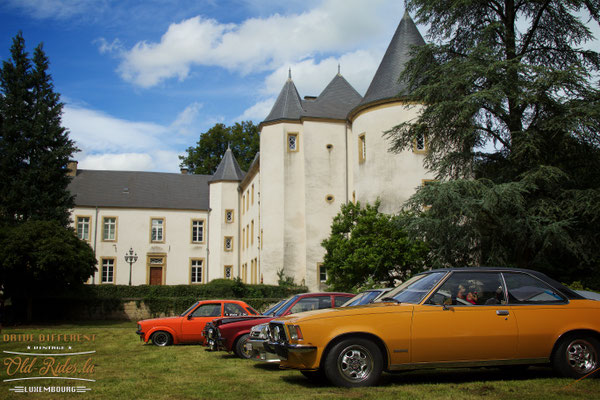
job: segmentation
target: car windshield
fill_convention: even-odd
[[[270,308],[263,313],[261,314],[266,315],[273,315],[276,310],[277,310],[285,303],[286,299],[280,301]]]
[[[196,307],[199,303],[200,302],[195,302],[197,303],[192,304],[188,309],[181,314],[179,315],[181,316],[185,316],[187,314]]]
[[[371,303],[374,299],[378,297],[381,292],[377,290],[378,291],[369,291],[361,293],[354,297],[349,300],[340,307],[347,307],[354,306],[363,305]]]
[[[285,302],[279,309],[275,310],[273,314],[272,315],[276,317],[281,316],[282,316],[289,307],[298,297],[297,295],[286,300]]]
[[[433,272],[431,273],[416,275],[393,290],[376,300],[378,302],[384,302],[390,298],[399,303],[405,303],[416,304],[420,303],[423,299],[440,281],[448,272]]]

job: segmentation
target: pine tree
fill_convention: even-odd
[[[401,78],[408,81],[412,91],[405,97],[408,101],[426,105],[418,119],[396,127],[388,133],[397,152],[406,149],[418,135],[426,135],[428,148],[424,163],[438,174],[441,184],[424,186],[408,203],[416,211],[428,204],[428,211],[412,222],[413,233],[427,241],[439,266],[500,265],[527,267],[544,271],[565,282],[579,281],[600,289],[600,259],[596,250],[600,244],[600,172],[600,95],[597,79],[600,68],[600,54],[581,48],[592,36],[580,15],[588,14],[592,23],[600,22],[600,7],[597,2],[586,0],[469,0],[459,1],[408,0],[408,9],[415,12],[418,22],[430,26],[429,37],[432,43],[416,49]],[[497,151],[487,152],[480,149],[493,143]]]
[[[68,189],[70,179],[67,174],[67,163],[77,149],[68,136],[68,132],[61,124],[62,106],[59,94],[55,92],[51,77],[48,73],[49,63],[41,44],[35,50],[31,61],[25,49],[25,42],[20,32],[13,40],[10,60],[4,61],[0,73],[0,180],[3,189],[0,193],[0,216],[5,222],[12,223],[29,220],[55,220],[65,227],[69,224],[69,209],[73,207],[73,199]]]

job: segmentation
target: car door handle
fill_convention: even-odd
[[[509,311],[507,310],[497,310],[496,313],[498,316],[505,316],[509,315]]]

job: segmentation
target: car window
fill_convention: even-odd
[[[555,289],[538,279],[528,274],[527,273],[503,273],[508,292],[509,303],[514,304],[541,304],[564,303],[567,301],[562,294],[558,293]]]
[[[244,308],[237,304],[233,303],[225,303],[224,310],[224,316],[243,316],[248,315],[248,314]]]
[[[278,309],[273,313],[273,316],[277,317],[282,315],[287,311],[290,306],[290,305],[294,303],[298,297],[297,295],[290,298]]]
[[[193,317],[216,317],[221,316],[221,303],[211,303],[209,304],[204,304],[199,306],[192,314]]]
[[[353,298],[354,297],[342,296],[334,296],[334,307],[340,307],[348,301],[348,300]]]
[[[450,305],[465,306],[506,304],[506,301],[501,277],[500,273],[492,272],[454,272],[426,302],[425,304],[438,305]]]
[[[330,296],[319,296],[321,297],[305,298],[300,299],[291,309],[289,313],[295,313],[314,310],[322,309],[327,308],[331,308],[331,300]]]
[[[273,306],[266,310],[263,314],[264,315],[271,315],[275,313],[286,301],[287,300],[281,300]]]
[[[197,306],[198,302],[196,302],[185,311],[181,314],[179,315],[182,316],[183,316],[187,314]]]
[[[447,272],[431,272],[433,273],[422,274],[414,276],[399,286],[383,296],[378,298],[377,302],[385,301],[389,298],[393,298],[396,302],[403,303],[416,304],[420,303],[431,290],[446,276]]]

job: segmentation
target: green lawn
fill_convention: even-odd
[[[312,384],[298,372],[278,370],[277,365],[267,365],[239,359],[226,353],[211,353],[196,345],[174,346],[163,348],[142,344],[135,333],[135,323],[104,323],[14,327],[3,329],[0,335],[0,348],[3,359],[1,378],[0,399],[128,399],[242,399],[246,400],[269,399],[454,399],[462,400],[475,399],[592,399],[600,394],[600,379],[587,379],[579,382],[556,378],[549,368],[533,368],[517,376],[512,376],[495,369],[472,369],[417,371],[393,375],[385,374],[381,386],[361,389],[343,389],[330,386]],[[41,364],[46,357],[39,357],[31,372],[16,372],[8,377],[9,360],[19,356],[3,352],[74,352],[97,351],[93,354],[72,356],[70,362],[80,368],[89,357],[94,365],[94,373],[64,374],[57,375],[92,379],[96,381],[37,380],[4,382],[5,379],[39,376]],[[8,390],[17,386],[84,386],[92,390],[85,393],[16,393]],[[96,335],[94,342],[39,342],[39,335],[66,334]],[[33,335],[34,342],[7,341],[11,335]],[[65,350],[32,350],[39,345],[65,346]],[[65,357],[55,357],[55,362],[64,361]],[[52,376],[50,370],[43,376]]]

